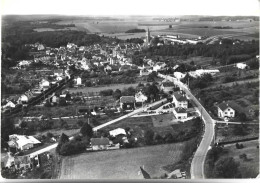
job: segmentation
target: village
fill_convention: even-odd
[[[5,142],[6,155],[0,166],[5,170],[23,176],[33,168],[41,166],[39,155],[33,152],[49,147],[40,145],[46,143],[55,146],[67,129],[81,129],[85,125],[78,122],[82,121],[93,127],[94,135],[86,141],[84,151],[90,151],[111,150],[135,146],[140,137],[134,135],[134,129],[118,128],[110,130],[100,130],[103,125],[118,118],[123,119],[127,117],[135,118],[149,116],[170,115],[171,119],[168,125],[184,123],[201,117],[202,113],[192,98],[181,86],[189,88],[190,82],[206,78],[204,84],[208,82],[207,78],[217,77],[222,74],[220,69],[196,67],[195,69],[183,71],[181,63],[171,66],[165,61],[144,57],[139,65],[133,63],[133,55],[138,52],[142,52],[143,47],[148,47],[152,38],[148,29],[144,44],[127,43],[97,44],[86,46],[77,46],[73,42],[59,48],[51,48],[39,43],[25,45],[34,59],[19,61],[17,65],[11,69],[20,73],[19,78],[7,78],[15,83],[9,85],[21,87],[21,83],[27,83],[23,94],[18,94],[7,96],[1,100],[1,115],[12,115],[12,111],[19,107],[22,111],[14,123],[15,127],[20,134],[8,134],[9,140]],[[244,118],[236,114],[241,114],[241,107],[238,103],[224,100],[215,104],[217,112],[213,118],[226,124],[230,121],[241,122]],[[61,122],[61,133],[54,135],[50,133],[39,138],[23,133],[29,133],[29,126],[38,125],[41,131],[47,131],[52,129],[54,125],[49,122],[54,120]],[[250,68],[247,64],[242,62],[231,65],[238,70],[245,70]],[[39,104],[34,105],[33,100],[42,94]],[[185,178],[185,173],[177,170],[178,178]],[[76,136],[70,135],[70,139],[85,138]],[[90,117],[95,119],[97,123],[89,122]],[[44,152],[48,160],[52,158],[49,154]],[[44,121],[48,122],[47,126],[41,127]],[[73,122],[63,122],[69,119]],[[166,41],[174,38],[168,37]],[[37,129],[33,127],[31,132]],[[62,87],[56,89],[57,85]]]

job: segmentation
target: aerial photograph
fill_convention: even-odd
[[[83,180],[117,180],[172,179],[176,181],[189,181],[201,179],[234,179],[239,180],[260,178],[259,167],[259,29],[260,0],[133,0],[129,1],[123,0],[46,0],[42,1],[30,0],[1,0],[1,26],[1,172],[0,181],[34,179]]]

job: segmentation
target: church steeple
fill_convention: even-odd
[[[146,39],[146,44],[149,45],[150,41],[150,34],[149,27],[147,28]]]

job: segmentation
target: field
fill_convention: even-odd
[[[230,157],[233,157],[235,160],[236,161],[240,163],[240,169],[243,178],[256,178],[256,177],[259,173],[259,149],[256,148],[257,145],[259,145],[259,141],[257,140],[254,141],[242,142],[245,148],[237,150],[235,144],[231,144],[225,147],[224,149],[228,150],[228,153],[222,156]],[[244,160],[240,159],[239,155],[244,154],[244,152],[247,156],[247,160]]]
[[[186,142],[180,143],[152,146],[139,148],[128,149],[124,149],[111,151],[104,151],[100,152],[86,153],[76,156],[67,157],[63,159],[62,164],[61,174],[60,178],[63,179],[143,179],[143,176],[140,172],[140,166],[144,167],[144,169],[153,177],[162,175],[165,171],[161,168],[166,165],[177,163],[180,159],[184,146]]]
[[[259,32],[259,22],[234,21],[230,22],[222,21],[215,22],[209,21],[210,22],[205,21],[201,22],[195,21],[187,22],[162,22],[150,19],[152,18],[147,18],[133,17],[131,18],[127,18],[115,20],[88,20],[80,19],[70,20],[66,20],[58,22],[58,24],[74,24],[80,30],[84,30],[90,33],[100,33],[106,36],[117,37],[120,39],[127,39],[137,37],[145,37],[145,33],[125,33],[127,30],[137,28],[141,29],[145,29],[149,28],[152,36],[163,34],[178,34],[182,37],[189,38],[195,38],[199,36],[210,36],[232,34],[232,35],[251,34],[250,36],[242,36],[241,39],[258,39],[259,36],[254,36],[253,34],[257,35]],[[223,27],[228,26],[232,29],[213,29],[217,26],[221,26]],[[171,29],[169,29],[169,25],[173,25]]]
[[[235,125],[230,125],[226,126],[222,124],[217,124],[216,127],[216,141],[219,142],[227,142],[237,140],[245,139],[250,138],[259,137],[259,126],[257,125],[248,125],[246,129],[245,130],[245,134],[243,135],[238,135],[234,134],[234,128],[236,128],[239,126]]]
[[[125,88],[133,87],[135,88],[138,84],[139,83],[135,83],[133,84],[118,84],[103,86],[94,87],[90,87],[74,88],[66,88],[66,90],[67,90],[71,93],[75,93],[80,92],[85,93],[89,93],[93,92],[94,93],[99,92],[103,90],[111,89],[114,90],[118,89],[121,90]]]

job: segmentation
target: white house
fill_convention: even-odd
[[[153,71],[156,71],[157,73],[157,71],[162,69],[165,68],[166,64],[163,62],[157,62],[153,67]]]
[[[147,101],[147,96],[145,96],[140,90],[139,92],[135,94],[135,100],[138,104],[138,102],[143,102]]]
[[[244,63],[237,63],[236,66],[238,69],[246,69],[248,66]]]
[[[41,80],[43,81],[39,82],[39,84],[40,88],[47,89],[50,87],[50,82],[44,79]]]
[[[123,134],[123,135],[127,135],[126,134],[125,130],[121,128],[119,128],[109,131],[109,133],[110,135],[115,137],[115,136]]]
[[[186,119],[187,117],[187,112],[185,108],[178,107],[173,110],[173,114],[175,115],[176,119]]]
[[[16,106],[12,101],[8,101],[4,106],[1,107],[4,108],[8,108],[6,107],[14,108]]]
[[[59,77],[57,76],[62,77],[63,75],[63,69],[56,69],[58,70],[54,70],[54,76],[56,76]]]
[[[37,48],[38,51],[43,50],[45,49],[44,45],[40,44],[39,44]]]
[[[222,102],[222,103],[218,105],[218,117],[223,118],[228,117],[230,118],[235,117],[235,111],[230,105],[228,102]]]
[[[213,75],[220,72],[220,71],[216,69],[217,70],[208,70],[200,69],[198,70],[189,72],[189,75],[195,78],[200,77],[204,74],[209,74]]]
[[[174,77],[178,79],[179,80],[185,77],[187,75],[180,72],[174,72]]]
[[[174,92],[172,96],[173,98],[172,104],[173,102],[175,105],[175,107],[179,107],[187,109],[188,107],[188,101],[185,95],[186,94],[182,94],[179,92]]]
[[[40,144],[41,142],[32,136],[28,136],[22,135],[12,134],[14,135],[9,135],[9,139],[8,144],[10,147],[14,147],[20,150],[26,150],[34,147],[35,144]]]
[[[78,77],[75,79],[76,85],[82,85],[82,79],[79,77]]]

